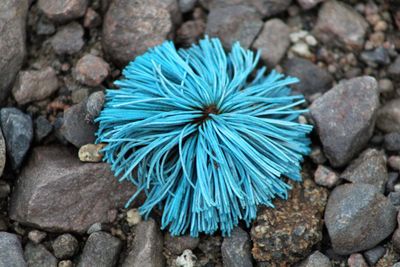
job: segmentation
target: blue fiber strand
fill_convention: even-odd
[[[266,75],[266,67],[256,68],[261,54],[243,48],[236,42],[229,53],[225,52],[219,39],[207,37],[188,49],[177,49],[169,40],[131,61],[123,71],[124,78],[115,82],[119,90],[107,90],[105,106],[96,121],[100,123],[96,143],[105,143],[103,160],[109,163],[119,181],[130,182],[136,186],[137,190],[125,205],[129,207],[142,191],[146,194],[146,200],[138,210],[146,218],[156,206],[162,209],[161,228],[169,230],[172,235],[181,235],[188,232],[195,237],[200,233],[211,234],[218,230],[228,236],[241,219],[248,225],[255,219],[258,205],[265,205],[273,208],[273,199],[277,196],[286,200],[291,187],[281,179],[286,177],[295,181],[301,181],[300,173],[303,156],[310,153],[310,141],[307,136],[313,126],[298,123],[298,117],[309,110],[299,108],[305,101],[302,95],[292,95],[290,86],[299,80],[274,71]]]

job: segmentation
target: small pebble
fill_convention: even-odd
[[[319,185],[324,186],[328,188],[332,188],[333,187],[338,183],[339,179],[339,177],[337,173],[331,169],[322,165],[318,165],[318,166],[314,174],[314,181]]]
[[[181,256],[177,257],[175,263],[177,267],[194,267],[196,266],[197,258],[193,253],[191,250],[185,250]]]
[[[369,263],[370,266],[374,266],[379,260],[381,258],[385,255],[386,251],[386,249],[382,246],[378,246],[376,247],[371,249],[364,252],[364,256],[365,260]]]
[[[71,260],[63,260],[58,263],[58,267],[73,267],[73,264]]]
[[[34,244],[38,244],[40,243],[46,238],[47,234],[44,232],[37,230],[33,230],[28,233],[28,239],[31,240]]]
[[[142,218],[138,210],[136,209],[131,209],[129,210],[128,210],[126,215],[127,217],[126,219],[130,227],[136,225],[142,221]]]
[[[355,254],[351,254],[348,260],[348,263],[349,267],[368,267],[368,265],[365,260],[362,254],[356,253]]]
[[[80,148],[78,154],[80,161],[85,162],[100,162],[102,159],[103,155],[101,152],[101,151],[105,145],[106,144],[87,144],[81,147]]]
[[[94,87],[100,85],[109,74],[110,72],[110,68],[108,64],[100,57],[88,54],[79,59],[77,63],[74,74],[75,74],[75,79],[79,82],[85,85],[92,86]]]
[[[394,156],[390,156],[388,160],[388,164],[393,170],[400,171],[400,156],[396,156],[392,155]]]
[[[59,236],[54,240],[54,241],[52,245],[54,253],[55,256],[59,259],[66,259],[70,258],[74,256],[78,250],[79,246],[78,240],[73,236],[70,234],[64,234]]]
[[[394,89],[393,82],[389,79],[380,79],[378,82],[378,89],[380,93],[388,93],[393,91]]]
[[[87,10],[85,15],[83,24],[85,28],[94,28],[101,25],[101,16],[93,9],[89,7]]]
[[[291,50],[291,51],[300,56],[308,58],[312,56],[312,53],[311,53],[307,44],[301,41],[297,43],[290,48]]]

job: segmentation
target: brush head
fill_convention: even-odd
[[[292,95],[289,86],[299,80],[273,71],[266,75],[264,66],[256,71],[259,54],[243,48],[236,42],[229,53],[225,52],[219,40],[206,38],[190,48],[177,50],[172,42],[165,42],[133,60],[123,71],[124,78],[115,82],[120,90],[107,90],[105,106],[97,120],[99,126],[97,142],[107,144],[103,150],[105,161],[109,162],[113,171],[120,181],[131,181],[138,189],[126,206],[142,191],[148,197],[139,210],[146,217],[156,205],[162,209],[162,228],[168,228],[172,235],[180,235],[189,231],[193,237],[201,233],[211,234],[218,230],[227,236],[241,219],[248,224],[255,218],[258,204],[273,207],[272,201],[276,196],[287,198],[289,186],[282,180],[283,176],[297,181],[301,180],[300,169],[303,156],[310,152],[308,134],[313,127],[298,123],[298,116],[307,110],[296,108],[304,102],[302,95]]]

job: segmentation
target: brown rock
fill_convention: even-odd
[[[104,163],[81,163],[74,153],[65,148],[53,146],[43,146],[34,149],[27,164],[19,176],[17,185],[11,197],[9,214],[13,220],[42,229],[55,232],[85,232],[94,222],[108,222],[108,211],[112,209],[122,207],[134,192],[134,187],[129,183],[120,184],[111,172],[108,165]]]
[[[109,66],[102,58],[89,54],[87,54],[80,59],[77,63],[75,70],[75,79],[83,84],[90,86],[96,86],[100,85],[109,74],[110,70]]]
[[[355,254],[350,255],[349,260],[348,258],[348,263],[349,267],[368,267],[368,265],[365,260],[362,254],[357,253]]]
[[[364,39],[368,26],[368,24],[363,17],[350,6],[344,3],[336,1],[329,1],[324,3],[319,12],[317,23],[314,28],[314,33],[316,37],[327,45],[337,45],[349,49],[360,49],[363,47]]]
[[[2,0],[0,6],[0,59],[0,105],[7,98],[12,87],[12,84],[23,63],[26,52],[25,41],[25,28],[28,9],[28,5],[27,1],[13,0]]]
[[[62,23],[82,17],[85,13],[86,9],[88,5],[88,0],[50,0],[52,1],[46,0],[38,0],[38,8],[51,20],[55,22]]]
[[[319,164],[314,174],[314,181],[319,185],[324,186],[330,188],[334,187],[338,182],[339,181],[339,177],[337,173],[331,169],[327,167]]]
[[[212,37],[219,37],[224,47],[229,50],[234,42],[239,41],[242,47],[249,48],[262,27],[263,23],[261,19],[254,8],[244,5],[239,5],[235,6],[229,6],[221,8],[212,9],[209,14],[206,29],[206,33]]]
[[[323,213],[327,199],[327,190],[321,187],[316,186],[314,182],[309,179],[305,179],[303,183],[298,183],[290,182],[293,188],[287,201],[279,200],[274,201],[275,208],[261,208],[258,212],[257,218],[251,230],[251,235],[253,242],[252,256],[258,261],[264,261],[268,264],[276,264],[289,265],[302,259],[312,250],[312,247],[322,239]]]
[[[178,43],[185,47],[189,47],[190,46],[194,43],[198,41],[203,34],[206,26],[204,21],[199,19],[198,20],[194,20],[188,21],[182,24],[182,25],[177,31],[177,35],[176,39],[177,43]]]
[[[193,250],[198,246],[199,242],[199,238],[195,238],[188,235],[184,236],[171,236],[168,232],[165,236],[165,246],[167,250],[168,250],[172,253],[178,255],[182,254],[186,249]]]
[[[136,1],[132,2],[127,0],[114,0],[111,4],[105,16],[103,24],[103,37],[102,42],[103,48],[112,61],[119,66],[122,67],[139,55],[143,53],[148,49],[162,43],[173,30],[173,26],[170,14],[162,4],[152,5],[145,1]]]
[[[84,19],[84,23],[83,24],[85,28],[94,28],[100,25],[101,25],[101,16],[93,9],[89,7],[86,12]]]
[[[376,123],[378,128],[383,131],[387,133],[394,132],[400,132],[400,98],[398,98],[390,101],[386,103],[379,109]]]
[[[266,21],[261,32],[258,36],[253,45],[253,48],[257,49],[261,49],[261,58],[271,67],[277,64],[282,58],[285,54],[290,44],[289,33],[290,35],[290,28],[281,20],[276,18]]]
[[[16,81],[12,90],[13,95],[16,101],[21,105],[26,104],[30,102],[42,100],[53,94],[57,90],[59,85],[55,70],[51,67],[44,68],[46,69],[35,71],[36,70],[26,71],[21,71],[18,75]]]

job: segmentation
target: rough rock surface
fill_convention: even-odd
[[[86,144],[94,143],[95,139],[95,134],[97,127],[87,119],[86,105],[86,101],[82,101],[82,102],[71,107],[64,112],[64,119],[61,131],[66,140],[67,140],[76,147],[78,148]]]
[[[383,151],[379,151],[375,149],[367,149],[356,159],[350,164],[340,176],[342,178],[353,183],[362,183],[371,184],[375,186],[382,193],[384,193],[386,184],[388,180],[388,174],[386,164],[386,157]]]
[[[67,233],[68,234],[63,234],[59,236],[53,241],[52,246],[54,253],[55,256],[59,259],[67,259],[72,257],[77,253],[79,246],[78,240],[72,235]]]
[[[5,232],[0,232],[0,266],[9,267],[25,267],[29,266],[25,262],[22,249],[21,242],[17,235]]]
[[[6,145],[4,137],[0,126],[0,177],[2,176],[3,172],[6,162]],[[1,122],[0,125],[1,127]]]
[[[135,267],[144,266],[155,267],[164,266],[163,245],[163,239],[162,234],[157,223],[152,219],[148,219],[150,220],[140,222],[136,227],[135,232],[135,237],[133,243],[133,249],[129,253],[129,254],[122,265],[122,267]]]
[[[77,267],[95,266],[98,267],[111,267],[116,265],[122,245],[121,241],[117,238],[108,233],[99,231],[91,234],[87,240],[83,249],[83,251],[78,264]]]
[[[82,17],[85,13],[89,0],[50,0],[52,1],[44,0],[39,0],[38,5],[39,9],[51,20],[55,22],[62,23],[78,18]]]
[[[274,201],[275,209],[267,208],[260,208],[256,219],[251,230],[251,236],[253,243],[252,255],[258,261],[264,261],[268,264],[278,264],[289,265],[300,260],[310,253],[313,246],[322,239],[323,213],[327,199],[327,190],[321,187],[316,186],[314,182],[308,178],[302,183],[298,183],[290,182],[293,188],[287,201],[281,200]]]
[[[386,103],[379,109],[376,123],[378,128],[383,131],[388,133],[393,132],[400,132],[400,98],[398,98],[390,101]]]
[[[190,249],[188,250],[193,250],[198,246],[199,242],[199,238],[195,238],[190,236],[191,235],[179,236],[172,236],[168,233],[167,233],[164,238],[165,244],[166,249],[170,251],[172,253],[178,255],[182,254],[185,250]]]
[[[232,232],[230,237],[225,237],[221,247],[221,249],[224,266],[239,267],[253,267],[251,254],[250,239],[248,233],[247,233],[239,227],[236,227]]]
[[[57,259],[46,249],[44,245],[40,244],[36,245],[30,242],[25,246],[24,255],[26,260],[29,267],[57,267]]]
[[[27,18],[28,5],[27,1],[13,0],[2,0],[0,6],[0,56],[0,103],[3,103],[9,94],[14,80],[23,63],[26,52],[25,39],[26,34],[25,32],[26,16]]]
[[[318,251],[316,251],[306,258],[307,259],[302,262],[299,267],[330,267],[332,266],[329,260],[329,258],[320,252]]]
[[[56,34],[51,38],[51,44],[56,54],[61,55],[72,55],[77,53],[83,48],[84,44],[83,38],[84,32],[83,28],[78,22],[72,22],[68,24],[59,28]]]
[[[77,63],[75,70],[75,76],[76,80],[86,85],[91,86],[97,86],[101,84],[108,75],[110,71],[110,67],[102,58],[89,54],[87,54],[80,59]]]
[[[375,124],[376,116],[379,105],[379,102],[376,79],[368,76],[362,76],[364,77],[354,78],[339,84],[314,101],[310,108],[311,114],[315,122],[317,132],[322,143],[325,155],[329,160],[332,166],[337,167],[342,166],[349,162],[360,150],[362,150],[372,135]]]
[[[47,67],[42,70],[34,71],[36,70],[25,71],[21,71],[18,75],[16,81],[12,90],[12,93],[16,101],[21,105],[31,102],[35,101],[42,100],[54,93],[58,88],[59,85],[55,70],[51,67]]]
[[[249,48],[260,31],[263,24],[262,20],[258,16],[254,8],[243,5],[239,5],[237,6],[229,6],[220,8],[212,9],[208,17],[206,28],[206,33],[211,37],[219,37],[224,47],[230,49],[234,42],[239,41],[242,47]]]
[[[111,4],[104,18],[103,27],[103,40],[102,45],[106,53],[114,63],[121,67],[125,66],[128,62],[144,52],[149,48],[162,43],[172,31],[173,27],[170,14],[163,5],[151,5],[146,1],[137,1],[131,2],[127,0],[114,0]]]
[[[283,66],[285,70],[285,74],[290,76],[297,77],[300,81],[297,83],[292,85],[291,88],[307,97],[317,93],[324,93],[332,87],[333,78],[327,71],[320,67],[314,64],[310,61],[305,59],[295,57],[286,61]]]
[[[364,39],[368,26],[368,24],[362,16],[353,9],[353,8],[342,2],[336,1],[326,1],[321,8],[318,15],[318,20],[314,28],[314,33],[316,37],[327,45],[337,45],[349,49],[359,49],[363,47]]]
[[[20,167],[30,147],[32,141],[33,135],[33,128],[32,121],[30,116],[15,108],[3,108],[0,112],[0,119],[1,127],[4,136],[8,158],[10,160],[12,168],[15,170]]]
[[[98,91],[91,94],[88,98],[86,105],[86,119],[89,121],[93,122],[95,118],[97,118],[102,110],[105,99],[105,95],[102,91]]]
[[[334,251],[339,254],[347,255],[356,252],[366,250],[372,248],[392,233],[396,225],[396,210],[392,203],[372,185],[368,184],[346,184],[337,187],[333,190],[329,197],[325,212],[325,221]]]
[[[302,8],[306,10],[313,8],[314,6],[321,2],[326,1],[324,0],[297,0],[297,1]]]
[[[81,163],[75,154],[65,148],[51,146],[35,147],[27,164],[20,174],[16,188],[11,197],[10,204],[10,217],[16,221],[50,231],[79,232],[85,232],[94,222],[108,222],[108,210],[123,206],[135,190],[130,183],[119,184],[110,171],[108,165],[104,163]]]
[[[384,137],[384,146],[386,150],[396,152],[400,152],[400,132],[391,132],[393,133],[386,134]]]
[[[279,63],[282,58],[285,54],[290,44],[289,33],[290,35],[290,30],[288,26],[280,19],[275,18],[265,22],[261,32],[258,36],[254,42],[253,47],[255,49],[261,49],[261,57],[266,63],[268,65],[272,67]]]

